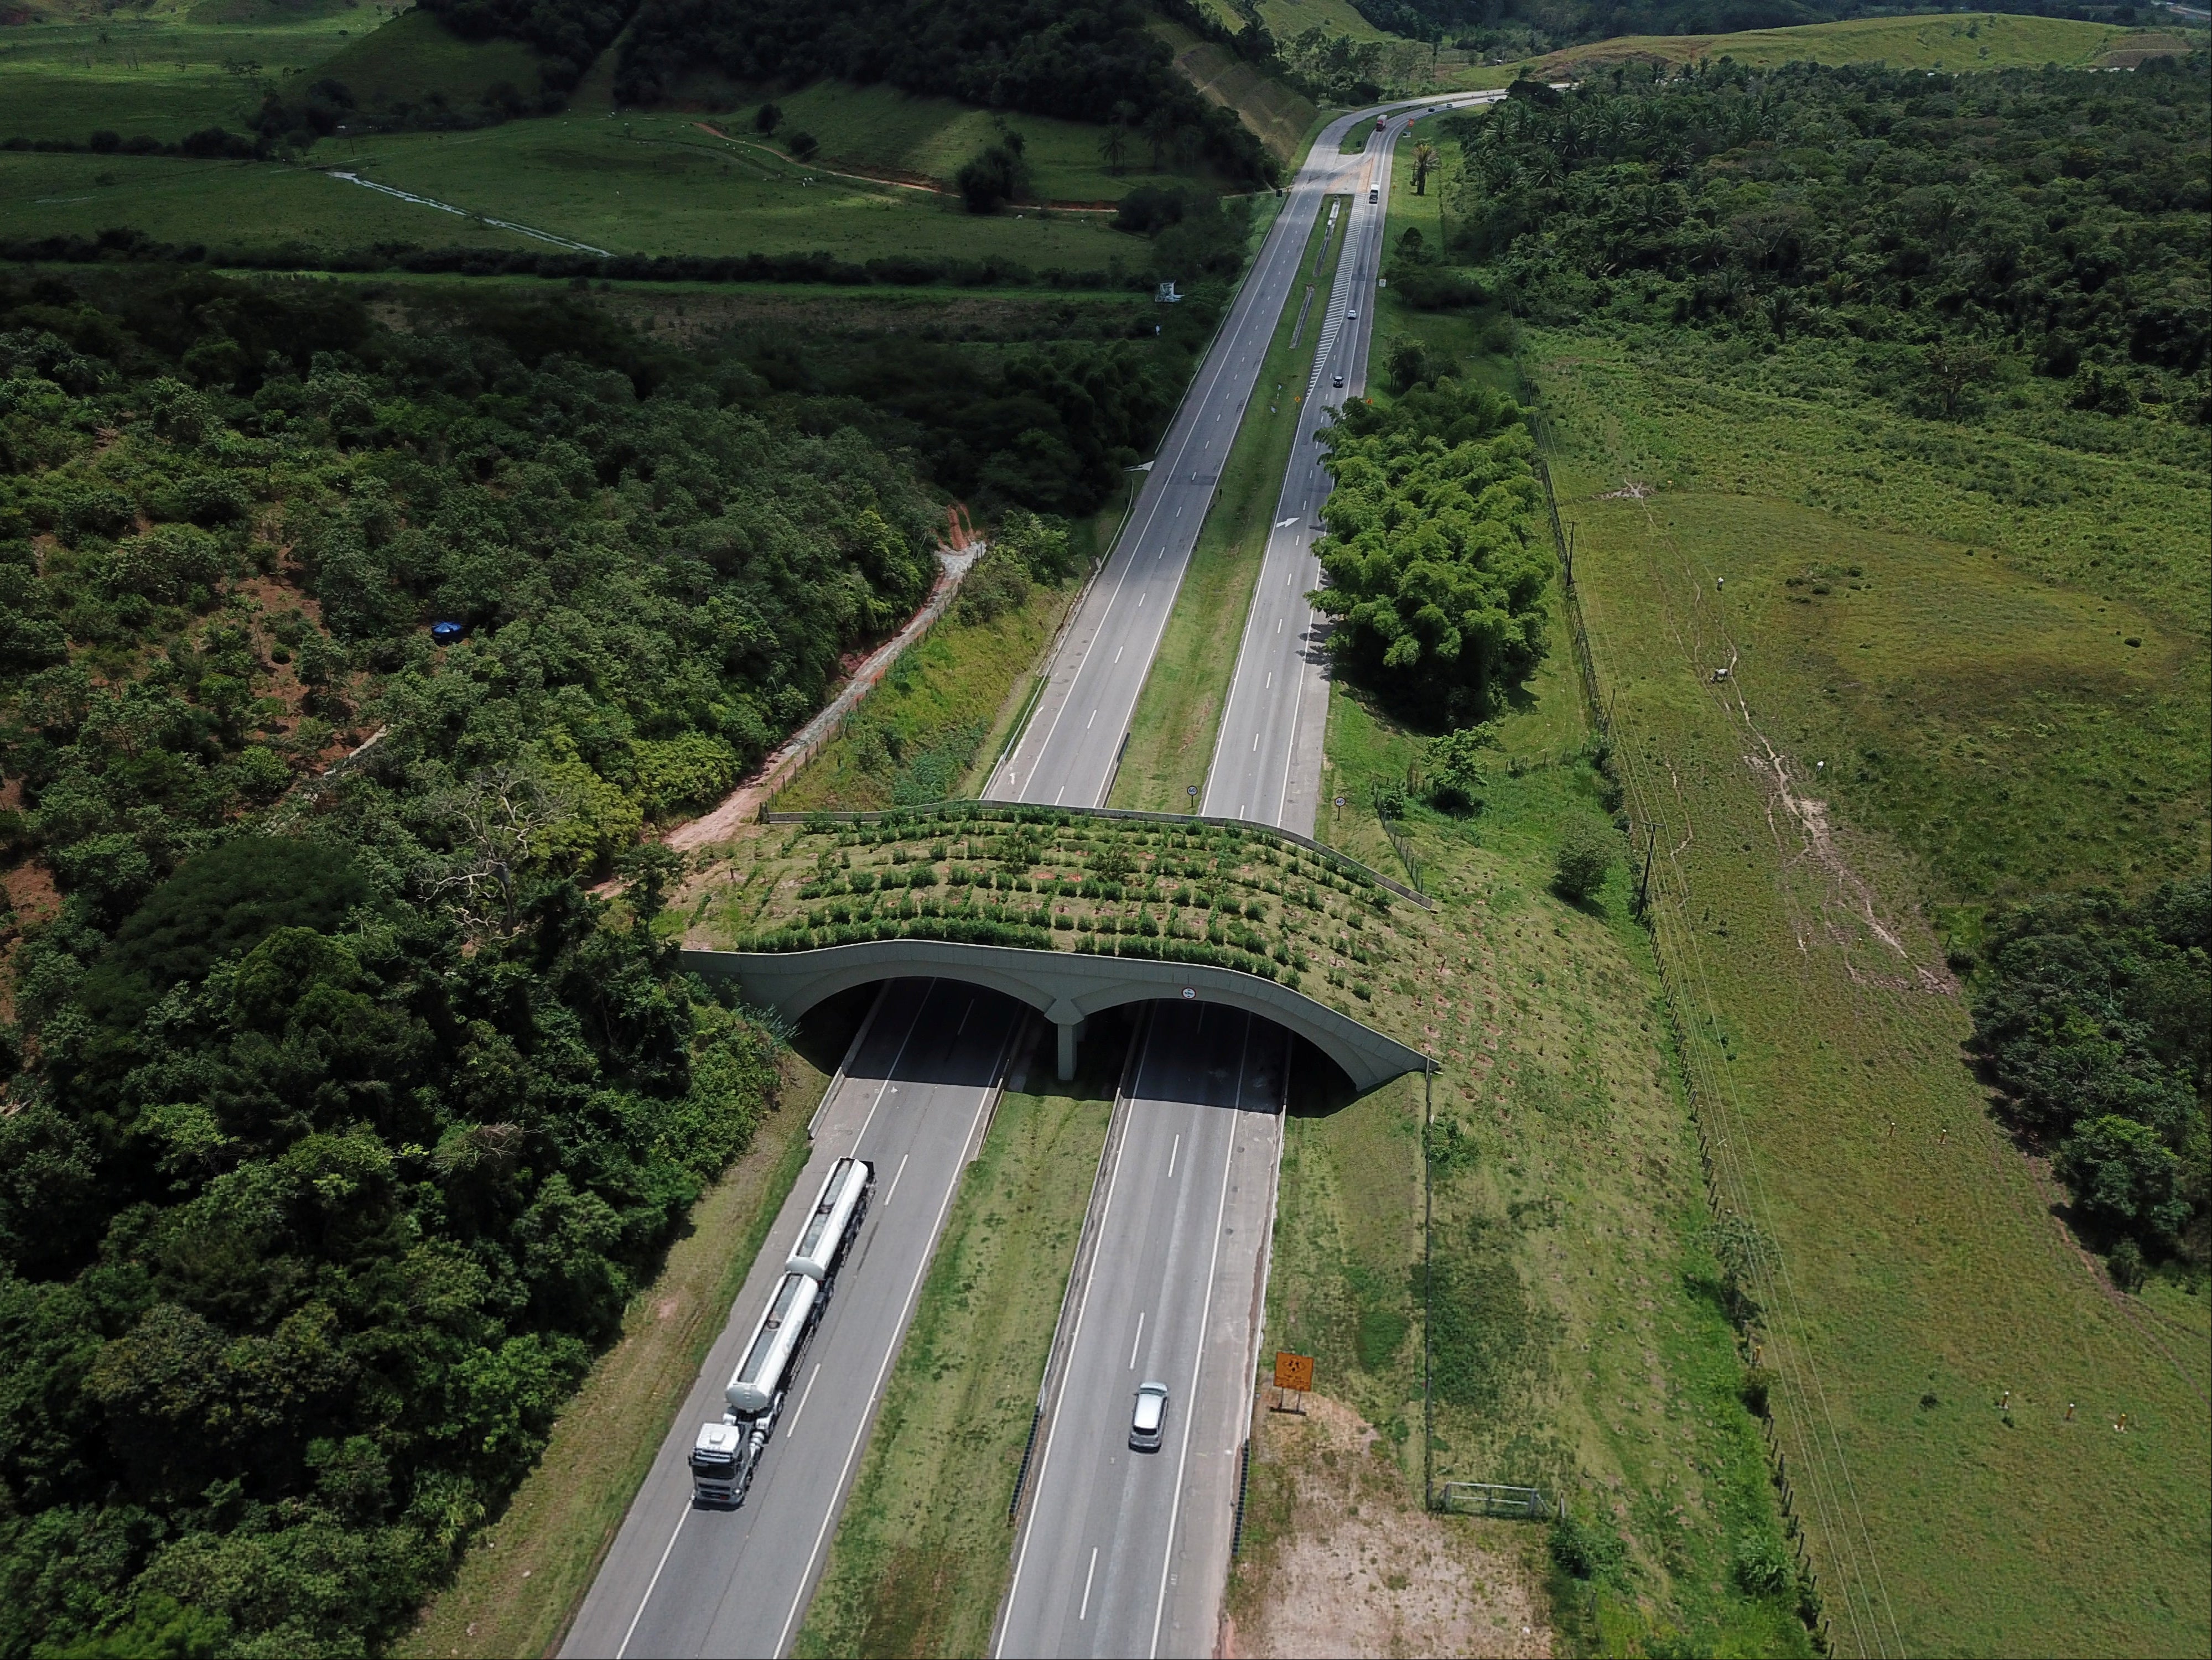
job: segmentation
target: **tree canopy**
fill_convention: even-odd
[[[1451,122],[1464,161],[1447,191],[1456,250],[1522,315],[1559,323],[1597,314],[1782,340],[1803,337],[1832,342],[1856,373],[1924,413],[1956,417],[2014,372],[2070,381],[2075,408],[2116,414],[2160,404],[2199,424],[2212,417],[2212,308],[2203,283],[2212,129],[2201,52],[2182,65],[2160,58],[2130,74],[2012,71],[1967,76],[1802,64],[1757,73],[1724,61],[1676,73],[1623,69],[1551,100],[1510,99],[1490,113]]]
[[[2127,1239],[2151,1259],[2179,1253],[2203,1264],[2212,1245],[2212,879],[2167,884],[2137,904],[2100,892],[2057,897],[1999,913],[1989,927],[1975,997],[1975,1035],[2018,1125],[2054,1151],[2087,1231],[2109,1245]]]
[[[1146,12],[1129,0],[940,0],[925,6],[878,0],[830,7],[800,0],[645,0],[622,44],[617,91],[623,100],[647,104],[673,94],[687,74],[705,64],[740,82],[799,84],[824,76],[954,97],[981,106],[1144,129],[1188,161],[1204,160],[1235,179],[1272,184],[1277,168],[1256,137],[1229,110],[1207,103],[1176,72],[1170,47],[1150,30]]]
[[[921,361],[958,370],[952,396],[866,403],[901,348],[859,340],[777,352],[746,337],[665,351],[585,295],[416,290],[372,295],[329,283],[117,270],[0,277],[0,772],[10,793],[0,838],[26,908],[0,914],[15,1023],[0,1029],[9,1100],[0,1117],[0,1657],[41,1652],[365,1653],[399,1630],[534,1460],[553,1418],[704,1184],[744,1147],[775,1100],[776,1039],[682,976],[648,924],[682,867],[641,831],[714,798],[820,703],[846,652],[884,637],[927,591],[947,480],[1011,518],[1021,579],[1065,574],[1066,527],[1013,509],[1093,504],[1125,458],[1150,445],[1214,312],[1204,300],[1152,336],[929,345]],[[626,906],[586,891],[611,871],[631,884]]]
[[[1448,379],[1413,389],[1387,409],[1354,401],[1324,433],[1334,487],[1322,511],[1328,532],[1320,548],[1326,585],[1315,595],[1316,606],[1338,620],[1330,637],[1331,655],[1352,674],[1431,728],[1466,725],[1486,719],[1536,665],[1545,649],[1541,606],[1551,559],[1534,544],[1540,488],[1531,464],[1534,445],[1521,410],[1507,398]]]

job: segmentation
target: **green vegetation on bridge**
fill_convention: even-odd
[[[1039,807],[952,803],[853,822],[817,815],[801,825],[767,827],[737,843],[694,906],[694,944],[748,951],[790,952],[887,939],[938,940],[1185,962],[1242,971],[1302,991],[1357,1019],[1374,1021],[1377,978],[1407,956],[1427,929],[1427,911],[1359,863],[1261,827],[1168,818],[1122,818]]]

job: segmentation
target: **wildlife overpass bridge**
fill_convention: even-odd
[[[893,938],[787,952],[683,951],[680,966],[702,977],[734,978],[747,1001],[795,1021],[823,999],[856,985],[891,978],[934,978],[960,980],[995,990],[1035,1009],[1058,1027],[1058,1076],[1066,1081],[1074,1075],[1078,1042],[1088,1017],[1130,1003],[1185,998],[1224,1005],[1264,1017],[1309,1041],[1340,1068],[1360,1094],[1429,1063],[1422,1052],[1287,986],[1243,972],[1202,964],[924,939]]]

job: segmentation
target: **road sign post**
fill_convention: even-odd
[[[1274,1361],[1274,1384],[1279,1392],[1278,1403],[1270,1409],[1304,1415],[1303,1403],[1294,1407],[1287,1403],[1291,1394],[1303,1395],[1313,1389],[1315,1366],[1314,1357],[1278,1350]]]

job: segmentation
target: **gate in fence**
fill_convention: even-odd
[[[1540,1488],[1462,1481],[1445,1481],[1438,1487],[1437,1509],[1450,1513],[1545,1521],[1553,1519],[1559,1512],[1555,1503]]]

